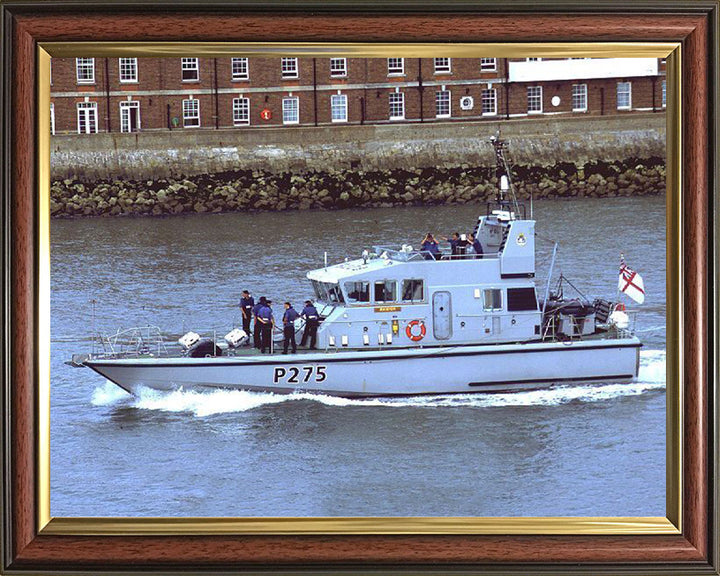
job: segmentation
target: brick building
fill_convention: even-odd
[[[138,58],[99,58],[53,59],[51,67],[51,129],[53,134],[247,128],[307,125],[404,123],[515,118],[554,114],[610,115],[652,111],[661,112],[665,107],[665,62],[654,58],[601,59],[399,58],[166,58],[142,57]]]

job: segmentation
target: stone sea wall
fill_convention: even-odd
[[[136,215],[154,215],[251,210],[284,210],[482,202],[495,194],[494,153],[487,140],[499,129],[509,145],[517,191],[521,198],[622,196],[660,193],[664,192],[665,120],[664,114],[644,114],[620,117],[548,118],[502,122],[474,122],[219,131],[174,131],[170,133],[108,134],[53,137],[51,144],[51,215],[57,217]]]

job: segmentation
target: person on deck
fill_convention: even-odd
[[[260,323],[257,316],[260,309],[266,305],[266,297],[261,296],[258,303],[252,308],[252,316],[254,320],[253,331],[253,343],[255,348],[260,349],[261,345],[261,336]]]
[[[479,240],[472,233],[468,233],[468,240],[472,246],[474,250],[475,254],[475,258],[483,258],[483,251],[482,246]]]
[[[241,299],[239,305],[241,309],[242,317],[242,327],[248,336],[252,335],[251,329],[250,327],[253,316],[253,308],[255,305],[254,299],[248,290],[243,290]],[[250,346],[249,339],[246,346]]]
[[[274,325],[274,319],[272,311],[270,307],[271,301],[267,299],[258,311],[256,318],[256,322],[259,322],[260,330],[260,350],[263,355],[265,352],[272,353],[272,332]]]
[[[440,239],[449,243],[451,250],[451,259],[456,258],[458,253],[458,244],[460,240],[460,236],[458,232],[452,234],[451,238],[447,238],[442,236],[439,236]]]
[[[429,259],[440,260],[440,252],[438,243],[435,239],[431,233],[427,233],[421,244],[421,249],[424,253],[423,255],[425,259]]]
[[[303,309],[300,315],[305,321],[305,328],[301,340],[301,346],[305,346],[309,342],[309,349],[317,349],[316,344],[318,325],[319,327],[319,315],[317,310],[313,305],[311,301],[307,300]]]
[[[295,339],[295,328],[294,321],[301,316],[296,311],[292,306],[290,302],[284,302],[285,311],[282,318],[283,322],[283,354],[288,354],[288,349],[291,345],[293,355],[297,352],[297,347]]]

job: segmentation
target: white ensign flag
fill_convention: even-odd
[[[623,254],[620,255],[620,265],[618,289],[636,302],[640,304],[644,303],[645,295],[644,284],[641,276],[626,265]]]

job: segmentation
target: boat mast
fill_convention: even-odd
[[[507,142],[501,139],[499,131],[491,138],[491,142],[494,148],[496,156],[496,173],[499,183],[496,194],[496,201],[508,210],[511,205],[516,215],[519,214],[519,208],[512,180],[510,167],[505,156],[505,150],[507,146]],[[511,201],[505,198],[505,191],[509,191],[511,197]]]

